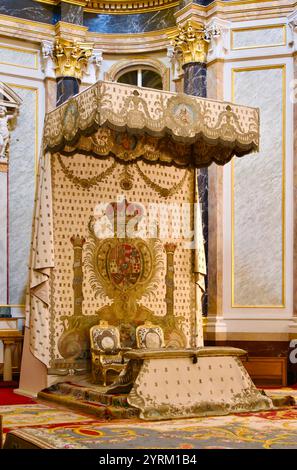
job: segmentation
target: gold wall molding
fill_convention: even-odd
[[[3,37],[7,37],[13,39],[21,40],[24,45],[24,41],[36,43],[40,43],[44,40],[48,40],[53,41],[55,36],[55,26],[44,23],[37,22],[14,17],[6,15],[0,15],[0,32],[3,42]]]
[[[129,0],[124,1],[116,0],[111,0],[107,1],[103,1],[99,3],[96,1],[89,1],[87,6],[83,9],[87,12],[95,13],[116,14],[131,14],[153,12],[175,7],[179,5],[179,1],[173,0],[154,0],[154,2],[141,1]],[[154,4],[149,6],[149,3]]]
[[[235,303],[235,299],[234,256],[234,223],[235,219],[234,204],[234,181],[235,177],[234,172],[234,159],[231,163],[231,308],[242,308],[246,309],[250,308],[257,309],[284,309],[286,306],[286,244],[286,111],[287,107],[286,98],[287,89],[286,82],[286,64],[272,64],[270,65],[266,65],[237,68],[232,68],[231,99],[234,103],[235,95],[235,75],[236,73],[278,69],[282,70],[282,303],[279,305],[241,305]]]
[[[78,25],[61,21],[60,21],[56,23],[55,28],[55,36],[58,38],[62,37],[63,38],[67,40],[85,41],[86,40],[86,36],[88,29],[86,26]]]
[[[281,25],[274,24],[269,25],[263,25],[251,27],[247,27],[237,28],[231,29],[231,35],[230,39],[231,43],[231,50],[235,51],[238,50],[254,49],[266,47],[272,47],[285,46],[287,42],[287,35],[286,24],[279,24]],[[234,46],[234,33],[237,33],[249,31],[274,30],[272,29],[282,29],[283,38],[282,42],[278,43],[266,43],[259,45],[254,45],[249,46],[249,45],[237,47]]]
[[[296,0],[236,0],[234,1],[215,1],[207,6],[190,3],[175,13],[175,16],[178,23],[184,24],[187,20],[192,19],[203,23],[208,22],[214,17],[219,17],[225,20],[243,21],[252,20],[257,20],[267,18],[279,18],[283,16],[285,17],[294,12],[297,6]]]
[[[177,27],[172,27],[161,30],[142,33],[124,34],[105,34],[94,32],[89,32],[87,35],[87,39],[94,42],[94,48],[102,49],[105,54],[107,53],[113,56],[117,54],[137,54],[157,52],[162,50],[166,50],[169,44],[168,36],[174,36],[178,31]],[[126,41],[123,39],[129,39]]]
[[[120,74],[139,68],[149,69],[159,73],[162,79],[163,90],[168,91],[170,90],[170,69],[166,67],[164,63],[156,59],[154,59],[144,56],[139,56],[129,59],[130,58],[120,60],[113,64],[110,68],[105,74],[104,79],[108,81],[117,81]]]
[[[38,68],[38,51],[35,51],[23,48],[20,48],[16,46],[13,46],[9,44],[0,44],[0,49],[9,50],[18,52],[26,54],[30,54],[34,56],[34,65],[32,66],[24,65],[22,64],[5,61],[0,60],[0,64],[9,65],[22,68],[37,70]]]
[[[78,38],[79,35],[80,40],[94,42],[94,48],[98,48],[102,50],[104,54],[136,54],[158,52],[162,50],[166,50],[169,43],[168,36],[174,36],[178,31],[178,27],[165,28],[161,30],[143,33],[115,34],[109,34],[97,32],[88,32],[87,28],[77,29],[77,25],[72,25],[61,22],[60,23],[67,26],[68,30],[66,35],[66,26],[59,30],[57,25],[46,24],[6,15],[0,15],[0,34],[10,38],[40,43],[45,40],[54,41],[56,35],[60,35],[65,37]],[[203,22],[208,22],[215,14],[205,11],[202,17]],[[230,16],[226,10],[227,5],[225,2],[224,14],[217,15],[227,20]],[[291,13],[295,4],[297,8],[297,1],[295,1],[292,7],[288,8],[284,13],[285,16]],[[187,19],[177,18],[178,21],[183,22]],[[240,21],[241,17],[236,17],[236,21]],[[254,19],[259,19],[256,14]],[[243,21],[245,15],[241,15]],[[129,39],[127,42],[123,38]]]
[[[146,0],[103,0],[99,2],[98,0],[63,0],[69,3],[83,7],[84,11],[94,13],[121,14],[128,14],[143,13],[151,11],[157,11],[180,5],[178,0],[154,0],[151,5]],[[184,12],[194,6],[202,15],[213,14],[225,11],[240,14],[244,19],[244,12],[255,11],[261,12],[266,9],[274,10],[276,15],[281,16],[282,9],[286,10],[289,8],[294,9],[296,6],[296,0],[287,0],[236,0],[225,2],[221,0],[216,0],[208,6],[198,5],[187,5],[180,11]],[[51,5],[58,5],[61,0],[35,0],[36,2]]]
[[[258,56],[258,54],[255,58],[255,60],[267,60],[267,58],[272,59],[280,59],[282,60],[286,58],[293,58],[291,57],[295,55],[292,53],[288,53],[284,54],[277,54]],[[234,58],[226,59],[225,59],[218,58],[207,62],[207,67],[211,66],[217,63],[233,63],[234,65]],[[240,57],[240,62],[251,62],[251,58],[250,56],[248,57]]]
[[[88,0],[63,0],[63,2],[66,3],[73,4],[71,5],[83,6],[83,7],[87,5],[88,4]],[[62,0],[33,0],[39,3],[43,3],[45,4],[57,6]]]

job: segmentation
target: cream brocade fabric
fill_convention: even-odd
[[[161,182],[164,187],[170,187],[181,179],[186,171],[188,175],[182,189],[165,200],[152,189],[147,187],[139,175],[134,176],[134,189],[126,192],[121,189],[119,182],[122,171],[122,165],[118,163],[113,176],[100,183],[100,187],[96,187],[89,191],[75,186],[71,180],[64,175],[56,154],[46,153],[41,159],[39,168],[38,187],[34,218],[30,270],[30,292],[27,298],[27,324],[30,328],[30,345],[32,353],[41,361],[48,366],[60,357],[57,346],[57,342],[63,331],[62,315],[71,315],[73,311],[73,250],[70,240],[72,235],[78,233],[88,239],[88,220],[99,200],[114,201],[119,193],[126,195],[128,201],[132,199],[146,205],[150,202],[162,203],[185,203],[194,202],[194,171],[159,165],[149,165],[144,162],[139,162],[143,171],[154,181]],[[204,288],[203,278],[206,273],[201,221],[201,217],[198,210],[196,221],[197,236],[196,238],[195,275],[193,271],[193,250],[183,249],[179,240],[175,255],[175,314],[183,318],[181,326],[187,340],[187,345],[203,345],[201,309],[195,302],[195,276],[199,278],[200,289]],[[73,172],[80,177],[94,176],[110,166],[114,158],[103,159],[77,154],[70,157],[63,157]],[[165,252],[164,255],[164,267],[161,273],[162,279],[155,296],[141,299],[141,303],[152,310],[158,315],[164,315],[166,311],[165,294]],[[95,311],[106,304],[106,299],[96,299],[89,282],[89,273],[84,265],[84,275],[83,290],[84,294],[83,314],[94,315]],[[199,330],[199,342],[192,343]]]
[[[190,357],[163,358],[145,359],[139,374],[128,397],[128,403],[141,410],[140,418],[147,420],[162,420],[186,417],[221,415],[232,413],[263,410],[273,408],[272,400],[263,394],[256,388],[235,352],[231,352],[229,356],[219,354],[216,358],[211,352],[209,356],[199,357],[197,363],[193,363]]]
[[[52,199],[51,164],[51,154],[47,153],[40,158],[35,206],[32,230],[32,237],[30,261],[29,274],[29,283],[27,295],[26,310],[26,326],[30,328],[30,348],[34,356],[47,365],[49,365],[50,353],[50,275],[51,268],[55,266],[54,257],[53,222]]]

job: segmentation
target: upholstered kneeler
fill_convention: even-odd
[[[227,348],[206,347],[193,350],[145,350],[129,352],[124,355],[132,361],[142,361],[142,365],[128,397],[128,403],[141,410],[140,417],[146,420],[156,420],[215,415],[271,409],[273,405],[272,400],[256,388],[239,358],[245,351],[235,348]]]

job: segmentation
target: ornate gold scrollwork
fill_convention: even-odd
[[[163,248],[159,240],[154,239],[144,240],[140,238],[117,238],[117,227],[115,227],[115,237],[99,239],[95,233],[95,226],[96,220],[92,217],[89,224],[89,230],[90,238],[86,246],[86,256],[85,263],[89,270],[89,280],[96,296],[112,300],[112,305],[106,305],[97,312],[100,318],[116,324],[122,322],[142,322],[154,313],[139,303],[140,299],[153,293],[158,285],[163,264],[162,255]]]
[[[179,31],[177,35],[172,39],[171,44],[174,48],[175,52],[181,56],[182,62],[183,65],[188,63],[195,62],[205,63],[207,56],[209,41],[207,38],[207,34],[204,28],[202,27],[198,29],[194,28],[190,20],[184,27],[179,26]]]
[[[63,150],[67,152],[79,149],[101,155],[114,154],[118,159],[128,162],[139,158],[152,162],[162,162],[185,167],[191,165],[198,167],[210,165],[214,158],[222,164],[227,161],[221,155],[226,147],[230,150],[226,157],[228,162],[233,155],[241,156],[258,149],[259,141],[259,109],[251,108],[182,95],[178,95],[152,90],[148,92],[121,84],[99,82],[47,115],[44,128],[44,147],[50,151]],[[201,160],[198,151],[202,143],[208,151]],[[90,138],[86,131],[97,129]],[[74,139],[78,142],[73,146]],[[150,103],[155,103],[152,108]]]
[[[83,73],[88,66],[88,62],[93,52],[93,44],[86,42],[81,42],[70,40],[61,37],[57,37],[53,50],[53,55],[54,61],[56,65],[56,76],[59,77],[59,76],[74,77],[81,80]]]
[[[89,223],[89,240],[86,245],[86,253],[85,264],[89,272],[89,281],[96,295],[107,300],[106,305],[96,312],[100,319],[107,320],[109,324],[118,325],[121,329],[121,336],[126,328],[126,334],[146,321],[151,321],[163,328],[165,335],[165,343],[170,347],[184,347],[186,340],[180,326],[183,321],[183,317],[175,316],[172,309],[163,316],[159,316],[139,302],[140,300],[153,295],[162,279],[164,248],[159,239],[125,238],[118,238],[117,214],[113,213],[114,220],[115,236],[101,239],[96,236],[96,219],[92,216]],[[125,222],[129,223],[129,214]],[[106,208],[106,214],[110,213]],[[125,206],[128,201],[124,201]],[[116,206],[111,204],[108,206]]]

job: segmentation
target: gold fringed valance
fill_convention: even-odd
[[[158,162],[183,166],[205,167],[214,162],[222,165],[226,163],[235,155],[239,157],[259,149],[259,109],[180,94],[175,94],[157,90],[139,88],[122,84],[106,82],[98,82],[45,116],[44,141],[45,150],[67,153],[80,150],[102,157],[112,155],[125,162],[141,159],[150,162]]]

